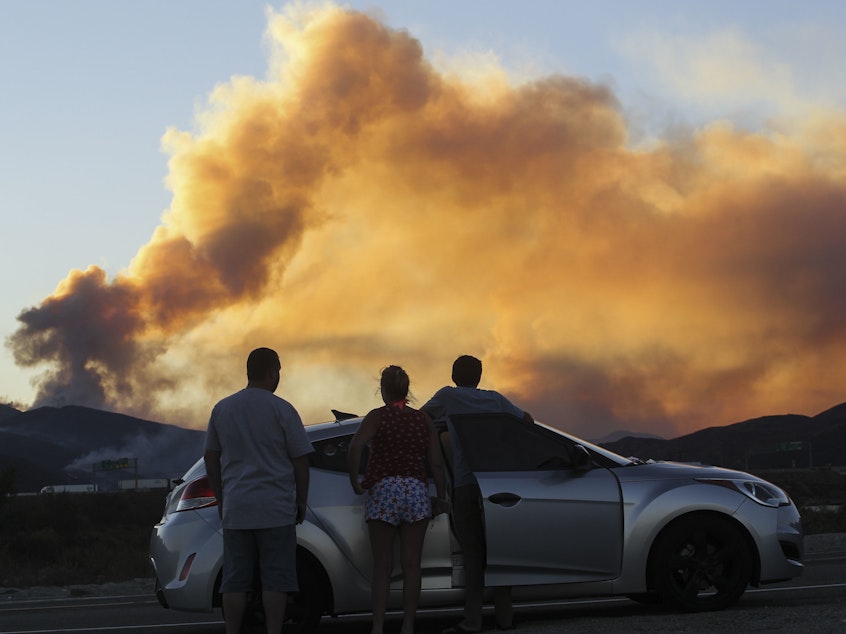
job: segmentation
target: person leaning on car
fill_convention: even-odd
[[[453,483],[452,504],[453,516],[457,537],[462,548],[464,562],[466,594],[463,621],[443,632],[452,634],[462,632],[480,632],[482,628],[482,609],[486,552],[482,510],[482,499],[478,483],[465,460],[463,452],[449,417],[457,414],[502,412],[509,413],[530,424],[534,422],[532,416],[510,402],[506,397],[495,391],[478,389],[482,373],[482,362],[473,356],[461,355],[454,361],[452,372],[452,379],[456,386],[446,386],[437,391],[421,409],[434,420],[446,419],[451,439],[453,454]],[[498,629],[513,629],[513,612],[510,587],[498,587],[493,590],[497,625]]]
[[[392,365],[383,369],[380,380],[380,391],[385,406],[369,411],[350,443],[348,453],[348,470],[352,489],[359,495],[366,493],[365,514],[373,557],[372,605],[373,615],[371,634],[379,634],[383,631],[393,565],[395,533],[399,532],[401,563],[403,578],[403,618],[400,633],[412,634],[421,588],[421,557],[428,520],[435,514],[447,512],[444,469],[436,430],[428,416],[408,406],[409,376],[400,366]],[[363,478],[359,478],[363,450],[368,444],[371,450]],[[430,500],[426,467],[427,463],[436,487],[437,497]]]
[[[247,360],[247,387],[219,401],[213,408],[208,425],[204,457],[209,482],[217,499],[223,527],[224,559],[221,589],[227,634],[239,633],[247,601],[247,594],[252,588],[255,566],[260,561],[262,596],[268,633],[280,633],[283,624],[288,593],[298,590],[296,567],[296,524],[302,523],[305,517],[309,480],[308,454],[313,450],[298,412],[290,403],[274,395],[279,382],[281,365],[278,354],[270,348],[258,348],[250,353]]]

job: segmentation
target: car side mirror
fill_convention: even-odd
[[[573,468],[578,471],[586,471],[591,469],[593,465],[592,457],[587,449],[583,445],[577,444],[573,446]]]

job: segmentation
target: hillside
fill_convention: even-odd
[[[651,438],[627,437],[601,445],[624,456],[634,456],[645,459],[702,463],[750,471],[769,469],[799,468],[846,465],[846,402],[812,417],[790,414],[761,417],[722,427],[712,427],[670,440]]]
[[[21,413],[20,411],[15,408],[5,404],[0,403],[0,422],[17,415]]]
[[[178,477],[202,455],[204,431],[191,430],[114,413],[76,406],[57,408],[45,407],[23,412],[3,410],[0,420],[0,470],[15,469],[15,487],[18,492],[37,492],[45,485],[84,483],[92,482],[93,466],[109,460],[129,458],[137,461],[138,477]],[[97,485],[106,490],[116,488],[117,478],[135,477],[135,462],[129,469],[97,473]]]
[[[84,407],[40,408],[23,412],[7,406],[0,406],[0,472],[14,466],[17,492],[36,492],[46,485],[91,482],[93,465],[109,459],[137,458],[139,477],[179,477],[202,454],[204,431],[192,430]],[[618,454],[646,459],[698,462],[751,471],[846,465],[846,407],[844,403],[812,417],[793,414],[766,416],[721,427],[712,427],[673,439],[631,436],[599,443]],[[98,475],[98,484],[106,489],[116,488],[115,479],[135,476],[133,471]]]

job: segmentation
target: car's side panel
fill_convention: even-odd
[[[571,440],[545,427],[527,423],[510,415],[499,414],[464,414],[452,416],[450,421],[460,443],[461,450],[481,489],[482,495],[487,548],[486,584],[491,585],[520,585],[595,582],[617,578],[621,566],[623,529],[622,501],[618,480],[610,470],[580,462],[586,451]]]
[[[312,491],[321,491],[320,498],[311,497],[309,507],[322,528],[359,573],[369,582],[372,572],[370,545],[364,517],[364,496],[356,495],[351,488],[348,475],[337,472],[312,468],[310,476],[310,487]]]
[[[618,481],[608,470],[599,468],[588,471],[561,470],[523,473],[515,472],[500,473],[482,472],[476,474],[482,491],[488,551],[486,585],[521,585],[601,581],[616,578],[619,573],[622,556],[622,514]],[[505,503],[496,503],[502,497]]]
[[[441,514],[429,521],[423,547],[421,564],[422,568],[422,590],[447,589],[452,587],[452,558],[449,516]],[[402,588],[401,575],[397,576],[399,571],[395,569],[392,587]],[[396,543],[395,561],[399,563],[399,542]]]
[[[216,508],[171,513],[166,520],[155,527],[151,539],[151,552],[156,554],[153,564],[166,601],[172,609],[209,612],[213,610],[214,586],[222,564],[222,534],[204,517],[211,514],[217,518]]]
[[[801,559],[803,552],[803,535],[799,513],[794,506],[785,506],[774,509],[756,503],[751,500],[746,500],[734,516],[742,523],[754,541],[759,554],[760,564],[759,582],[765,583],[798,577],[802,574],[803,566]],[[787,557],[782,549],[781,542],[791,543],[798,557]]]
[[[647,581],[646,576],[647,564],[652,544],[663,529],[675,519],[693,512],[707,512],[719,514],[731,518],[743,501],[742,496],[726,488],[707,485],[697,482],[691,477],[680,479],[652,479],[641,481],[627,481],[621,476],[625,514],[625,534],[622,572],[615,590],[622,593],[645,592]]]
[[[308,551],[327,574],[331,586],[332,606],[332,613],[349,613],[359,611],[370,602],[371,585],[370,580],[361,574],[321,526],[308,520],[297,527],[297,545]]]
[[[322,528],[332,539],[340,550],[349,560],[358,573],[369,582],[372,577],[372,560],[368,529],[364,516],[365,496],[356,495],[350,486],[348,476],[337,472],[319,469],[311,469],[311,487],[322,492],[320,499],[312,498],[310,509]],[[422,588],[451,588],[451,561],[449,523],[447,516],[440,516],[430,521],[425,539],[422,560]],[[391,583],[393,587],[401,587],[402,581],[399,552],[399,544],[397,539],[394,572]]]

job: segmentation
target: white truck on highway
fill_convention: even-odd
[[[97,487],[93,484],[65,484],[61,485],[48,485],[43,487],[40,491],[41,494],[60,493],[93,493],[97,491]]]

